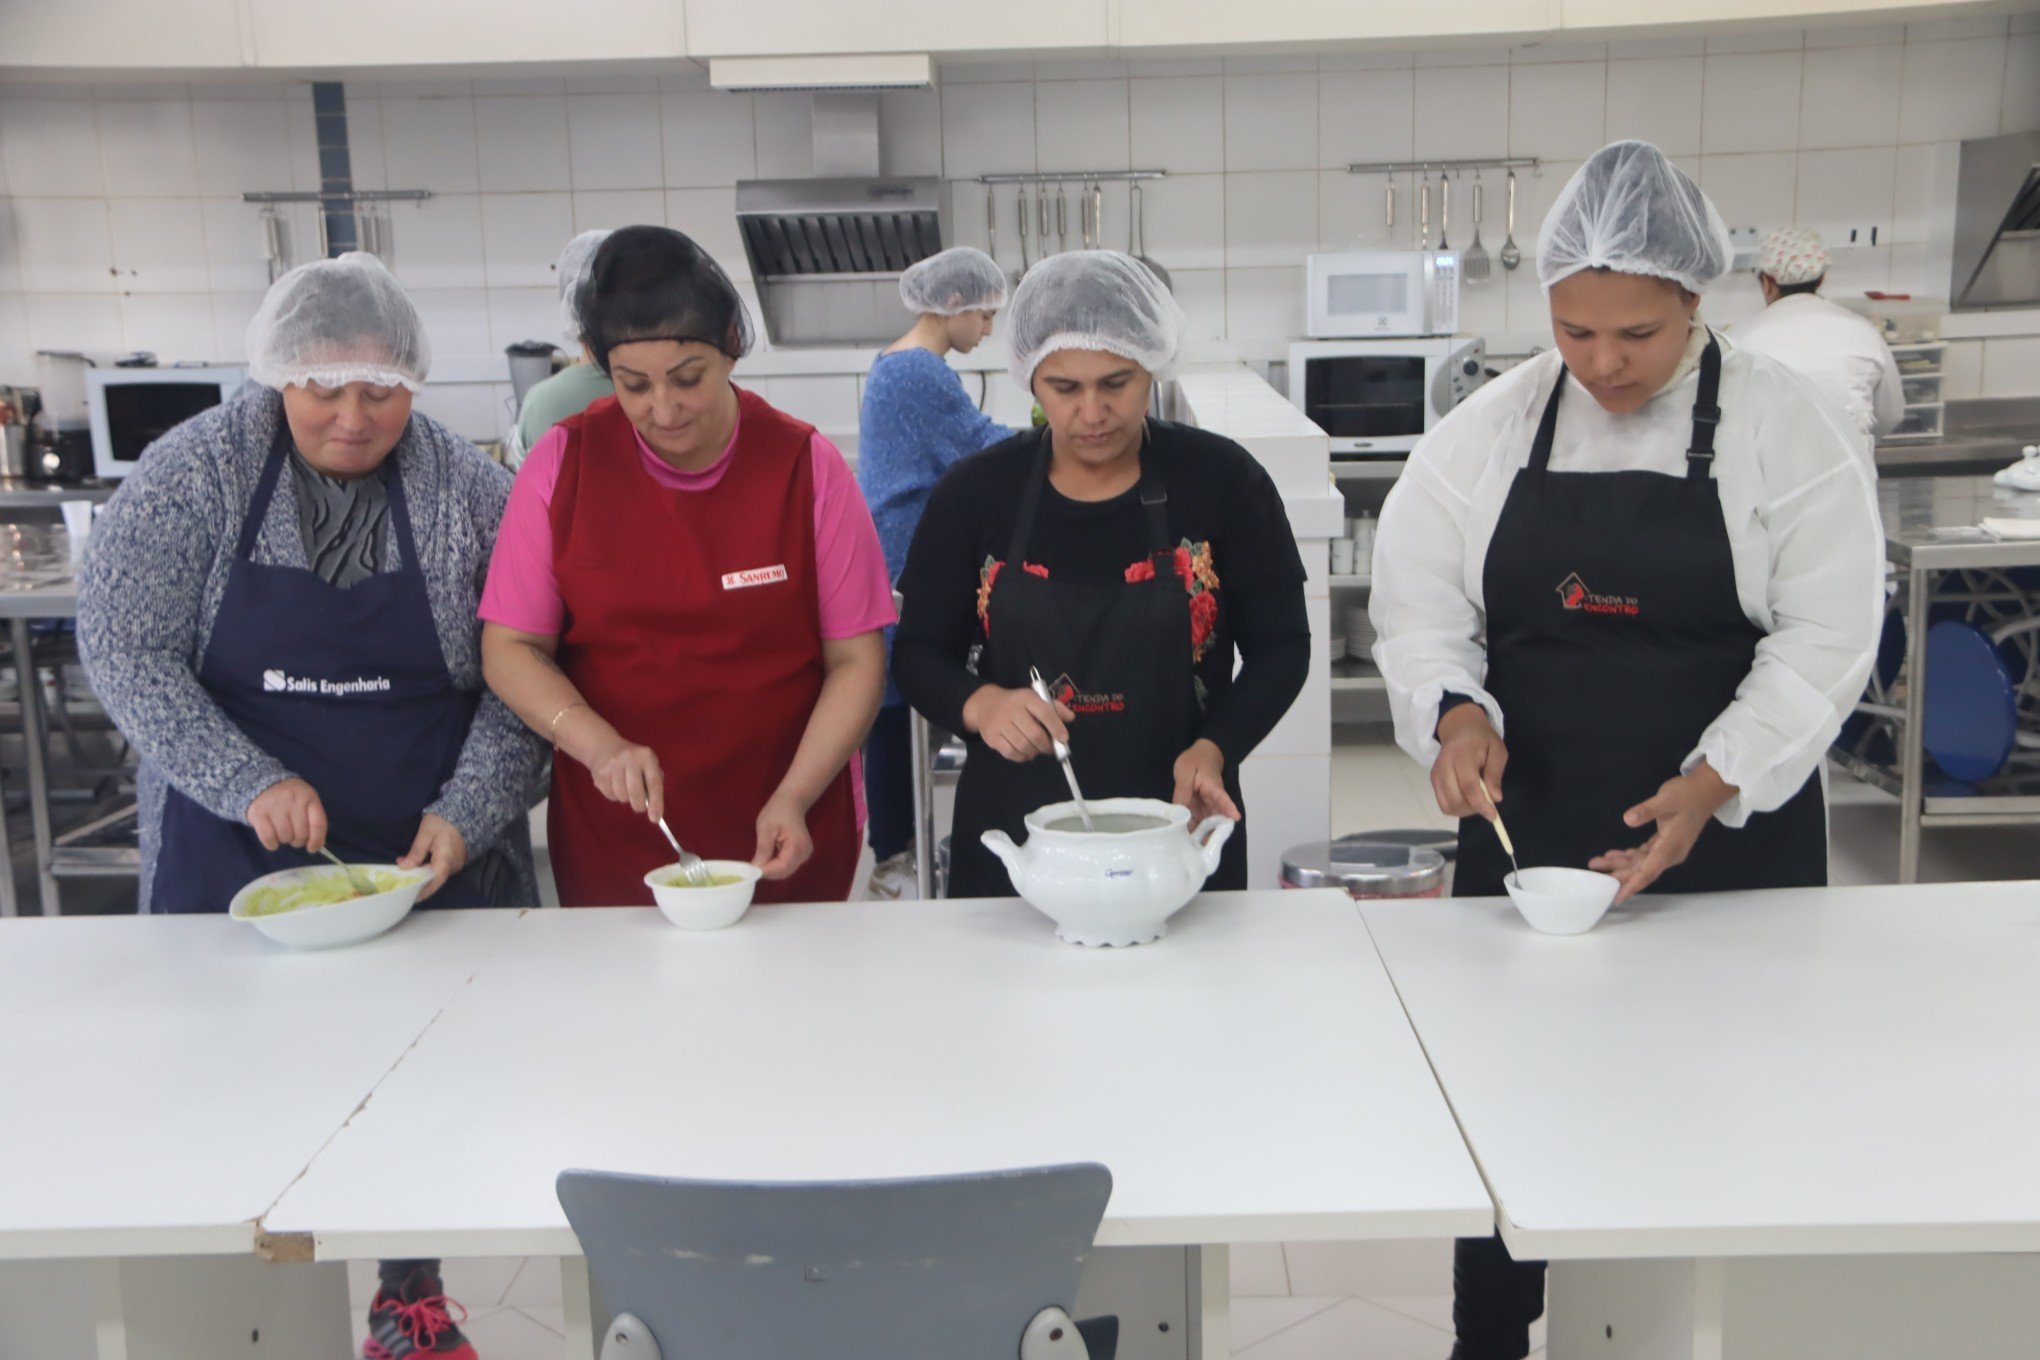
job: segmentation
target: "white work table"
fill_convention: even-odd
[[[1338,892],[1210,894],[1190,904],[1158,945],[1091,951],[1057,943],[1046,920],[1015,900],[838,904],[755,909],[738,928],[706,935],[676,932],[649,910],[526,913],[503,948],[263,1220],[270,1234],[309,1234],[318,1257],[578,1253],[553,1191],[558,1171],[573,1166],[708,1178],[813,1179],[903,1176],[1086,1160],[1108,1164],[1116,1182],[1099,1243],[1188,1245],[1306,1238],[1433,1237],[1489,1230],[1492,1209],[1351,902]]]
[[[258,1221],[510,929],[509,913],[424,913],[397,933],[353,950],[322,954],[283,952],[242,923],[219,917],[16,919],[0,930],[0,1031],[10,1036],[0,1070],[0,1259],[252,1253]]]
[[[1616,911],[1588,936],[1537,936],[1503,899],[1446,903],[1364,903],[1360,909],[1494,1197],[1503,1235],[1517,1257],[1608,1262],[1670,1257],[1672,1271],[1552,1272],[1552,1355],[1570,1330],[1601,1337],[1571,1306],[1603,1284],[1629,1301],[1595,1301],[1620,1313],[1660,1290],[1659,1307],[1690,1310],[1696,1334],[1743,1335],[1749,1355],[1775,1353],[1749,1338],[1760,1293],[1777,1311],[1780,1279],[1809,1279],[1795,1303],[1853,1286],[1860,1299],[1922,1284],[1923,1266],[1900,1280],[1873,1264],[1821,1263],[1819,1281],[1772,1260],[1757,1273],[1722,1268],[1726,1258],[2040,1252],[2040,886],[2014,883],[1786,891],[1648,900]],[[1912,1340],[1825,1331],[1823,1355],[1901,1355]],[[1721,1355],[1700,1343],[1689,1349],[1572,1352],[1638,1355]],[[1938,1355],[1969,1354],[1941,1338]],[[1569,1295],[1568,1277],[1590,1286]]]

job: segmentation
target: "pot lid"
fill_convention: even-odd
[[[1337,887],[1357,896],[1413,896],[1433,892],[1443,885],[1445,860],[1438,851],[1421,846],[1372,843],[1349,838],[1333,842],[1313,842],[1293,847],[1282,856],[1282,882],[1297,888]]]

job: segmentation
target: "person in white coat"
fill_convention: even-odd
[[[1863,316],[1817,295],[1833,262],[1818,233],[1809,228],[1792,228],[1771,232],[1760,253],[1756,269],[1767,306],[1764,312],[1736,323],[1729,331],[1742,348],[1773,358],[1804,375],[1843,408],[1858,431],[1861,449],[1874,467],[1875,437],[1896,428],[1904,414],[1903,387],[1893,356],[1878,328]]]
[[[1596,868],[1621,879],[1620,895],[1824,884],[1828,868],[1821,757],[1863,688],[1883,609],[1881,540],[1871,478],[1843,415],[1796,372],[1714,335],[1697,317],[1701,291],[1731,267],[1727,228],[1699,188],[1652,145],[1625,141],[1602,149],[1571,179],[1545,222],[1538,260],[1557,345],[1492,380],[1420,442],[1383,508],[1374,557],[1371,613],[1400,745],[1429,767],[1440,810],[1461,818],[1456,894],[1498,895],[1508,863],[1489,820],[1502,804],[1522,863]],[[1457,1360],[1519,1360],[1543,1303],[1542,1265],[1512,1262],[1498,1238],[1461,1241],[1455,1260]]]

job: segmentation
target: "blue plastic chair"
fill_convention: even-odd
[[[1113,1360],[1118,1328],[1116,1317],[1074,1322],[1068,1314],[1111,1189],[1111,1173],[1099,1164],[1072,1165],[906,1180],[809,1183],[713,1182],[570,1170],[558,1177],[557,1196],[582,1246],[592,1281],[613,1315],[600,1349],[603,1360],[1012,1360]]]

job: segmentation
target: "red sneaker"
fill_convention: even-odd
[[[395,1297],[379,1288],[370,1312],[368,1335],[363,1344],[362,1360],[478,1360],[478,1354],[457,1325],[468,1317],[465,1307],[446,1297],[437,1272],[422,1268],[412,1271]]]

